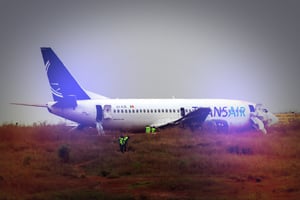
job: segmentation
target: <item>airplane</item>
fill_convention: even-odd
[[[52,49],[48,47],[41,47],[41,51],[53,98],[54,100],[42,105],[17,103],[12,103],[18,105],[45,107],[51,113],[77,123],[77,128],[81,129],[85,127],[96,127],[97,131],[99,135],[104,135],[106,130],[116,130],[137,132],[138,131],[144,131],[146,127],[158,129],[177,126],[194,130],[201,129],[222,132],[228,132],[234,130],[248,130],[254,128],[264,133],[268,133],[266,129],[279,121],[273,113],[268,111],[262,104],[258,104],[247,101],[223,99],[177,99],[173,98],[169,99],[112,99],[86,90],[81,87]]]

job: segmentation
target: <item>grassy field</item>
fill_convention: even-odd
[[[162,131],[155,135],[137,134],[129,134],[129,151],[123,154],[119,150],[117,138],[121,134],[114,132],[109,132],[106,136],[98,137],[94,129],[87,129],[81,132],[68,132],[69,128],[63,125],[52,126],[44,124],[39,126],[27,127],[8,125],[1,125],[0,130],[0,200],[9,199],[123,199],[139,199],[143,200],[154,199],[246,199],[300,199],[300,125],[296,124],[289,126],[278,126],[266,135],[254,132],[226,134],[206,133],[194,133],[180,129],[169,129]]]

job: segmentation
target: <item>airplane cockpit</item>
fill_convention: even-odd
[[[252,107],[251,105],[252,109],[250,108],[251,116],[250,118],[253,124],[253,127],[261,131],[266,134],[267,132],[266,128],[267,128],[278,122],[278,118],[271,112],[269,112],[267,108],[263,107],[263,105],[261,104],[256,104],[255,109],[253,105]],[[250,107],[250,105],[248,106]]]

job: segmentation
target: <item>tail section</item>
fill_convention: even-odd
[[[61,61],[54,52],[51,48],[45,47],[41,47],[41,51],[46,69],[47,74],[53,97],[54,101],[61,102],[65,101],[71,98],[73,99],[80,100],[91,99],[88,95],[80,86],[72,76]]]

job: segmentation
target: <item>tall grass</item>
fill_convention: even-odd
[[[118,139],[119,133],[109,132],[105,137],[97,137],[95,129],[89,129],[79,132],[70,132],[68,127],[61,125],[51,125],[43,124],[39,126],[25,127],[9,125],[0,126],[0,199],[32,199],[47,199],[51,198],[60,199],[104,199],[201,199],[261,199],[284,198],[295,199],[300,195],[300,144],[300,126],[296,124],[289,127],[283,126],[274,128],[266,135],[254,132],[223,134],[194,132],[180,129],[166,129],[155,135],[137,134],[130,134],[129,151],[123,154],[119,152]],[[63,146],[68,148],[68,161],[63,163],[59,151]]]

